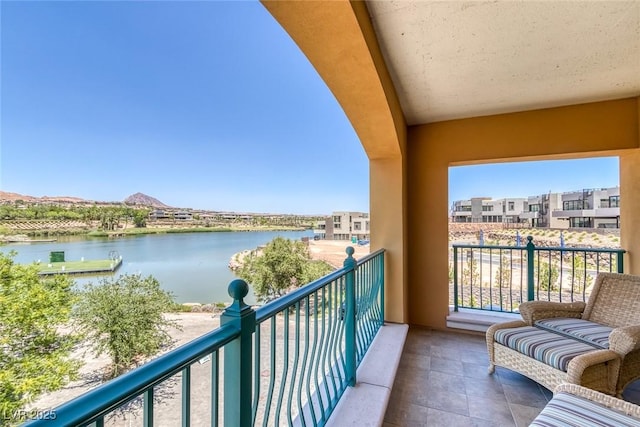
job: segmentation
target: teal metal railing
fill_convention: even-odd
[[[134,418],[145,426],[161,425],[262,426],[297,425],[321,426],[325,424],[346,388],[356,384],[356,369],[384,321],[384,250],[379,250],[357,261],[353,257],[354,249],[349,247],[343,268],[296,290],[255,310],[242,301],[248,292],[248,285],[243,280],[235,280],[228,286],[233,302],[221,316],[219,328],[195,340],[157,358],[53,410],[54,415],[47,420],[31,420],[29,426],[101,426],[124,424]]]
[[[537,300],[565,302],[585,301],[595,281],[596,275],[601,271],[622,273],[624,269],[623,262],[624,249],[551,247],[540,247],[534,245],[532,237],[528,236],[526,246],[499,246],[454,244],[452,265],[453,281],[453,298],[454,312],[461,308],[468,308],[491,311],[517,312],[521,302]]]

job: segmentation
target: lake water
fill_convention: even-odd
[[[78,236],[60,237],[57,242],[8,244],[0,247],[0,252],[18,251],[14,261],[18,263],[30,263],[35,261],[48,262],[51,251],[64,251],[66,261],[97,259],[107,259],[113,250],[123,257],[123,264],[114,275],[139,273],[144,276],[153,275],[160,283],[162,288],[175,294],[177,303],[194,302],[207,303],[232,301],[226,292],[230,281],[237,277],[228,269],[229,260],[234,253],[264,245],[277,236],[298,240],[303,237],[313,237],[313,231],[259,232],[218,232],[144,235],[124,237],[115,239],[82,237]],[[98,283],[99,277],[72,276],[78,285],[89,282]],[[256,303],[251,293],[247,299],[247,303]]]

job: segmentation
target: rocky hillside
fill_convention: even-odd
[[[147,206],[158,208],[169,208],[169,206],[152,197],[142,193],[138,192],[128,197],[123,202],[128,205]]]
[[[22,201],[30,203],[42,202],[55,203],[76,203],[91,202],[81,198],[76,197],[64,196],[46,196],[38,197],[9,192],[0,191],[0,203],[5,202],[11,202]]]
[[[97,203],[102,204],[110,204],[117,205],[122,202],[110,202],[104,201],[100,202],[69,196],[44,196],[40,197],[10,192],[0,191],[0,204],[5,203],[14,203],[18,201],[31,204],[32,203],[59,204],[65,205],[72,204],[78,204],[80,205]],[[125,204],[132,205],[159,208],[171,208],[157,199],[139,192],[127,197],[124,201]]]

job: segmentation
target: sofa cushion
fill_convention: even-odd
[[[495,332],[494,338],[496,342],[562,371],[566,372],[569,362],[576,356],[595,350],[599,348],[589,344],[532,326],[524,326],[522,327],[502,329]]]
[[[627,426],[640,427],[640,420],[637,419],[584,398],[564,392],[560,392],[555,395],[542,411],[529,426],[547,427],[551,426],[558,427],[612,426],[622,427]]]
[[[545,319],[536,321],[534,325],[543,329],[558,333],[568,337],[572,337],[589,344],[605,349],[609,349],[609,335],[613,328],[596,323],[587,320],[571,318],[555,318],[551,319]]]

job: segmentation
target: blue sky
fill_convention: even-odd
[[[261,4],[255,2],[2,2],[2,148],[0,189],[31,195],[69,195],[100,200],[120,200],[137,191],[153,196],[170,205],[219,210],[319,213],[342,209],[368,210],[368,162],[361,144],[337,102],[304,56]]]
[[[308,61],[265,9],[258,2],[147,2],[135,1],[23,2],[1,1],[0,190],[32,195],[67,195],[96,200],[119,201],[138,190],[173,206],[217,210],[314,214],[342,210],[368,211],[368,162],[362,146],[342,110]],[[450,196],[452,200],[484,195],[493,197],[534,195],[542,192],[617,185],[617,159],[451,168]]]

